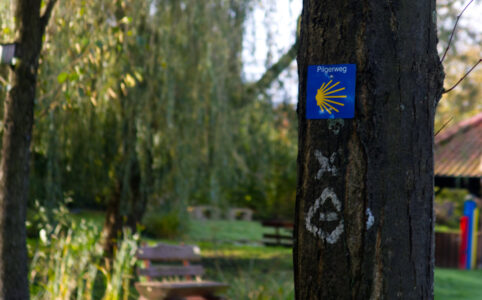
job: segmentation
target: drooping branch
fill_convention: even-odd
[[[449,39],[448,44],[444,53],[441,59],[441,62],[443,62],[446,56],[448,51],[450,48],[453,37],[459,21],[462,15],[468,7],[473,1],[474,0],[470,0],[469,3],[468,3],[457,17],[455,22],[454,27],[452,31]]]
[[[477,63],[468,70],[463,77],[458,80],[452,87],[448,89],[444,89],[442,93],[443,94],[447,93],[451,91],[459,85],[474,69],[481,63],[482,59],[479,59]]]

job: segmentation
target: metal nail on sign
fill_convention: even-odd
[[[355,89],[356,73],[356,64],[338,64],[336,65],[312,65],[308,66],[307,83],[306,116],[307,119],[348,119],[354,117]]]

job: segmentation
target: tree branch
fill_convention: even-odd
[[[300,29],[301,15],[298,20],[296,35],[296,41],[288,51],[274,64],[269,68],[266,71],[257,82],[253,83],[248,87],[247,92],[249,96],[256,96],[262,91],[266,90],[292,62],[296,58],[298,49]]]
[[[448,51],[450,48],[453,37],[457,26],[460,18],[461,18],[462,15],[468,7],[474,0],[470,0],[469,2],[464,8],[458,16],[457,16],[455,24],[450,36],[447,47],[442,57],[440,62],[443,62],[446,56]]]
[[[58,0],[49,0],[49,1],[47,4],[44,12],[40,19],[40,23],[42,35],[42,37],[45,32],[45,29],[48,23],[52,13],[54,7],[57,1]]]
[[[434,135],[435,138],[449,123],[453,120],[453,118],[452,116],[449,120],[444,123],[441,127]]]
[[[463,81],[473,70],[474,69],[476,68],[479,63],[481,63],[482,59],[479,59],[479,60],[472,68],[467,71],[465,75],[450,88],[448,90],[446,89],[443,90],[442,93],[443,94],[447,93],[451,91],[456,87],[457,87],[459,83]]]
[[[280,74],[283,71],[288,67],[295,58],[297,53],[298,46],[298,42],[295,42],[289,50],[274,64],[269,68],[266,71],[258,81],[252,84],[249,88],[249,92],[256,95],[262,91],[267,89]]]

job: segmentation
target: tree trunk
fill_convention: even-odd
[[[144,214],[147,201],[147,195],[142,194],[142,177],[139,160],[136,148],[138,142],[136,124],[137,107],[129,105],[128,101],[132,99],[122,98],[123,103],[122,112],[122,154],[116,176],[116,180],[113,194],[108,204],[106,216],[103,231],[103,248],[105,257],[113,257],[114,252],[118,239],[123,237],[122,228],[129,227],[133,233],[137,230],[137,226],[140,222]]]
[[[122,221],[122,217],[120,213],[121,197],[121,189],[120,185],[117,181],[115,186],[110,199],[107,204],[106,214],[103,227],[102,234],[102,239],[103,253],[105,257],[110,258],[114,257],[114,250],[117,243],[117,239],[119,238],[122,231],[123,222]]]
[[[50,1],[47,6],[44,15],[40,15],[41,0],[17,0],[15,7],[16,29],[17,34],[16,47],[16,55],[19,61],[10,75],[11,88],[8,93],[5,102],[3,144],[0,166],[0,299],[19,300],[29,299],[28,276],[28,261],[26,243],[26,230],[25,226],[29,171],[29,148],[32,135],[33,113],[39,54],[42,46],[42,38],[55,1]]]
[[[147,203],[147,196],[143,190],[140,166],[137,157],[133,161],[127,162],[129,164],[127,188],[125,185],[126,183],[120,179],[117,180],[113,193],[109,202],[108,202],[105,220],[103,230],[103,249],[105,257],[113,257],[114,252],[118,239],[123,237],[123,228],[126,227],[130,228],[131,232],[136,232],[137,228],[143,217]]]
[[[305,0],[302,18],[300,45],[298,56],[300,88],[298,109],[299,132],[298,176],[294,257],[296,299],[433,299],[433,226],[433,125],[435,108],[442,91],[443,73],[436,50],[435,1],[351,1],[347,0],[329,1]],[[353,63],[357,65],[354,119],[306,120],[306,90],[308,65]]]

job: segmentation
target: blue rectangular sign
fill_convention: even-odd
[[[307,119],[333,119],[340,118],[345,119],[354,118],[355,89],[356,73],[356,64],[338,64],[336,65],[312,65],[308,66],[307,83],[306,116]]]

